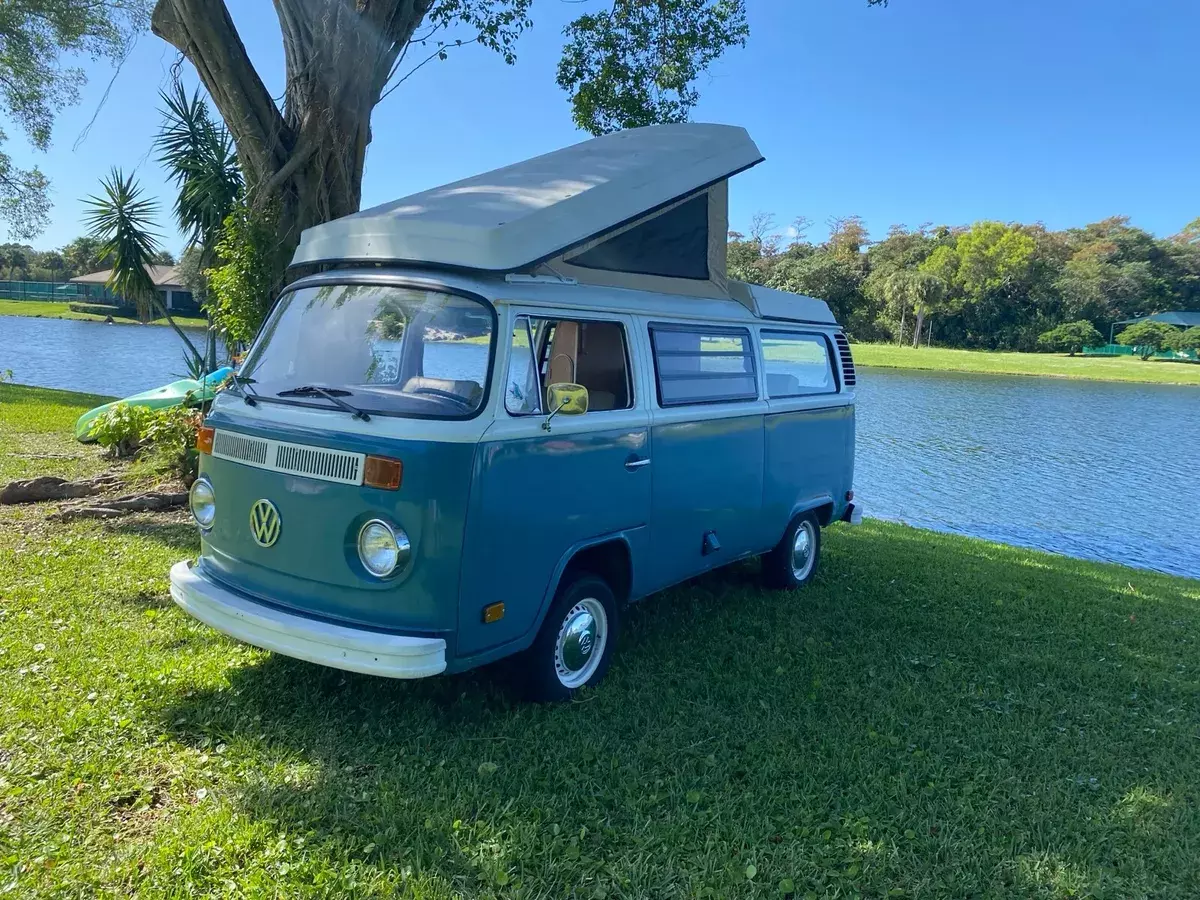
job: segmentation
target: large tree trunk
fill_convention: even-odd
[[[366,149],[371,139],[370,117],[399,54],[429,10],[433,0],[274,0],[285,48],[286,78],[283,111],[279,110],[250,61],[223,0],[158,0],[152,18],[152,31],[176,47],[193,64],[234,138],[252,206],[279,205],[279,242],[275,251],[279,281],[304,228],[358,211]]]
[[[922,330],[925,314],[924,306],[918,306],[915,311],[916,315],[916,323],[912,348],[919,349],[922,335]]]

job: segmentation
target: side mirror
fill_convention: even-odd
[[[589,394],[587,388],[577,384],[567,383],[554,383],[547,388],[547,406],[551,414],[578,415],[586,413],[588,409]]]
[[[547,389],[547,406],[550,411],[542,423],[542,430],[551,431],[551,420],[559,413],[566,415],[580,415],[586,413],[588,408],[588,392],[586,388],[580,385],[571,383],[553,383]]]

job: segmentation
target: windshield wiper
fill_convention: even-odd
[[[330,389],[315,385],[306,385],[278,392],[277,396],[283,397],[294,396],[311,396],[318,395],[328,400],[344,410],[351,413],[353,418],[370,421],[370,415],[366,412],[341,399],[341,397],[350,396],[352,392],[342,389]]]
[[[258,402],[258,395],[256,390],[251,386],[256,380],[250,377],[240,375],[236,373],[231,373],[230,377],[234,384],[242,388],[240,392],[244,402],[248,405],[252,406],[256,406]]]

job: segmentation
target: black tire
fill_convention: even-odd
[[[778,545],[762,558],[762,573],[764,582],[770,589],[787,590],[800,588],[812,581],[819,568],[821,544],[821,528],[816,516],[812,511],[799,515],[791,522]],[[795,564],[793,551],[797,546],[798,536],[802,530],[807,536],[800,541],[807,540],[810,550],[805,563],[799,566]]]
[[[516,662],[526,697],[537,702],[555,702],[569,700],[579,689],[598,683],[608,670],[616,644],[618,620],[618,608],[613,592],[605,580],[587,572],[565,574],[535,642]],[[581,618],[581,612],[602,626],[602,641],[598,636],[601,632],[595,631],[590,642],[583,638],[586,627],[586,618]],[[564,637],[564,656],[559,654],[559,637],[571,619],[575,619],[575,635]],[[588,651],[584,657],[579,656],[580,644],[588,644]],[[593,657],[597,640],[601,642],[598,660]],[[568,661],[581,663],[573,672],[568,665]]]

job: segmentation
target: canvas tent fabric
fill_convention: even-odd
[[[519,163],[413,195],[305,230],[292,262],[297,265],[343,262],[386,262],[420,264],[507,273],[529,272],[542,265],[589,283],[710,296],[726,296],[727,178],[762,161],[761,153],[743,127],[686,123],[651,126],[608,134]]]
[[[1200,326],[1200,311],[1174,311],[1153,314],[1148,316],[1118,321],[1114,325],[1127,325],[1146,321],[1157,322],[1187,328]]]

